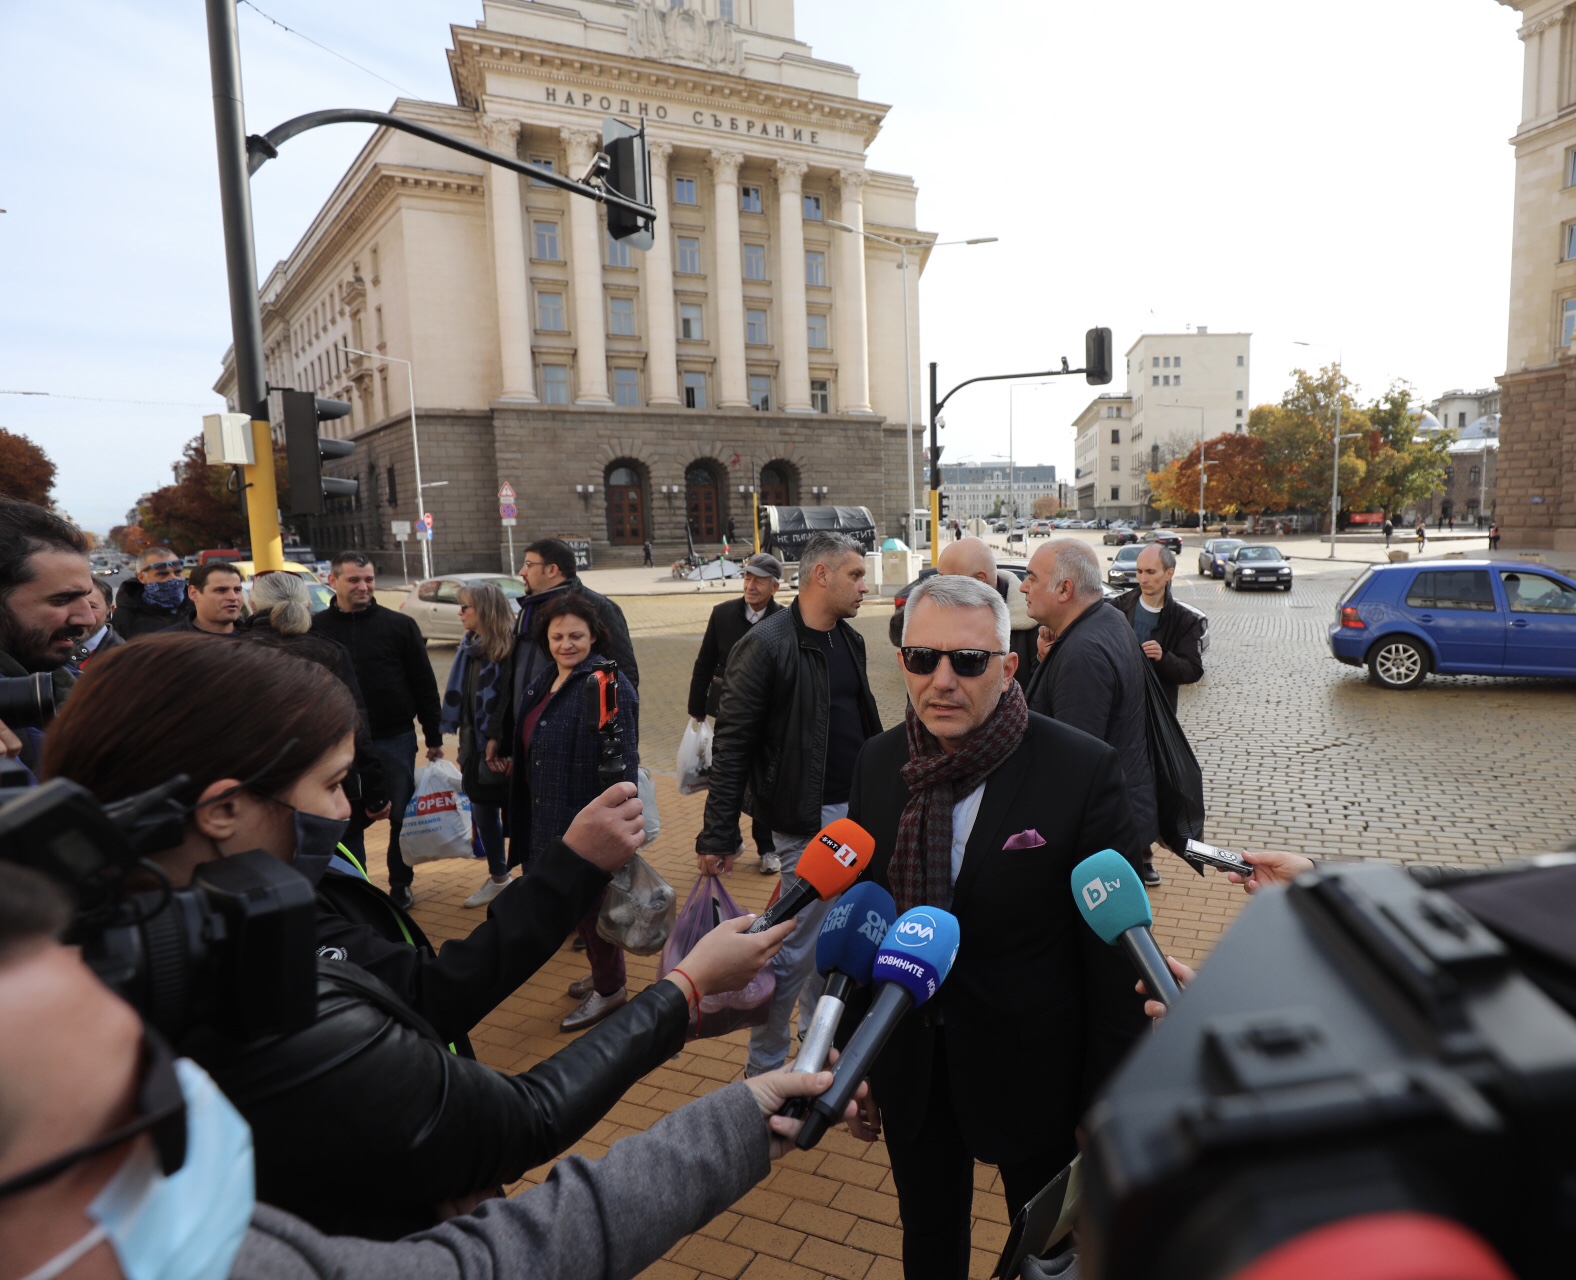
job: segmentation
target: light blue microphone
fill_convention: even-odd
[[[1133,865],[1116,851],[1108,848],[1083,860],[1072,870],[1071,887],[1077,906],[1090,928],[1108,945],[1121,945],[1140,974],[1150,995],[1169,1008],[1181,993],[1151,932],[1153,918],[1148,896]]]

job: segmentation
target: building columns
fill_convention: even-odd
[[[775,336],[777,348],[780,353],[781,400],[785,412],[812,412],[809,388],[803,225],[802,181],[808,166],[802,161],[780,160],[776,162],[778,192],[778,246],[779,254],[777,294],[779,301],[778,331]]]
[[[845,232],[840,237],[838,277],[836,281],[840,294],[835,342],[838,353],[840,401],[845,412],[871,413],[868,361],[868,323],[865,269],[865,241],[863,235]],[[863,232],[862,189],[869,177],[861,170],[843,170],[837,175],[841,198],[841,221],[858,232]]]
[[[570,261],[575,307],[574,335],[576,346],[576,403],[611,404],[608,386],[606,347],[606,324],[602,282],[602,236],[595,202],[573,195],[568,199],[570,218]],[[595,131],[567,128],[559,130],[567,149],[570,175],[577,176],[584,174],[601,148],[601,135]]]
[[[499,399],[535,402],[529,301],[521,203],[518,173],[490,164],[486,174],[487,215],[491,233],[495,277],[502,386]],[[505,155],[517,155],[521,125],[520,121],[488,116],[483,119],[484,138],[488,147]]]
[[[651,168],[651,202],[656,212],[656,224],[652,247],[646,251],[642,284],[645,293],[647,337],[646,403],[653,406],[680,404],[677,378],[674,292],[673,287],[672,232],[669,223],[669,162],[673,149],[671,142],[653,140],[648,143]]]
[[[729,151],[711,151],[708,162],[713,176],[714,200],[715,254],[718,370],[718,408],[750,408],[745,361],[745,342],[739,216],[738,172],[744,158],[741,153]]]

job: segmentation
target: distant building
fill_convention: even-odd
[[[1132,489],[1124,470],[1122,460],[1123,450],[1131,445],[1133,399],[1129,394],[1103,393],[1089,403],[1075,419],[1075,504],[1081,519],[1113,518],[1121,513],[1123,502],[1132,502]]]
[[[1498,414],[1488,414],[1468,423],[1458,431],[1458,438],[1448,447],[1449,465],[1441,490],[1428,500],[1417,505],[1415,513],[1431,524],[1441,519],[1474,526],[1486,524],[1497,516],[1495,487],[1499,446],[1500,418]]]
[[[1501,390],[1497,386],[1471,391],[1457,389],[1446,392],[1425,407],[1437,420],[1441,427],[1460,430],[1488,415],[1499,415],[1501,407]]]
[[[967,521],[976,518],[988,518],[994,515],[1030,517],[1035,499],[1058,494],[1055,465],[1011,465],[1005,461],[980,464],[942,464],[942,482],[949,499],[949,518]]]

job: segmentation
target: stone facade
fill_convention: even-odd
[[[1504,375],[1498,379],[1503,391],[1501,448],[1494,493],[1504,546],[1576,551],[1576,350],[1567,349],[1554,368]]]

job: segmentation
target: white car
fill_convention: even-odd
[[[458,594],[461,586],[476,583],[492,583],[500,588],[518,611],[520,599],[526,594],[524,585],[518,578],[495,573],[461,573],[428,579],[416,585],[400,605],[400,611],[414,617],[425,640],[456,644],[463,638],[464,629],[460,621]]]

